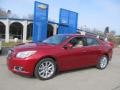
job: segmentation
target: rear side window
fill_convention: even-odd
[[[96,39],[92,38],[86,38],[87,47],[88,46],[99,45],[99,43]]]

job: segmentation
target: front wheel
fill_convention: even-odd
[[[105,55],[101,57],[96,67],[99,69],[105,69],[107,66],[109,61],[107,55],[106,57]]]
[[[56,64],[54,60],[50,58],[46,58],[42,59],[36,66],[35,71],[35,76],[38,78],[42,80],[46,80],[50,79],[55,75],[56,71]]]

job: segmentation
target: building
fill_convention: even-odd
[[[14,40],[14,38],[19,38],[17,39],[23,41],[21,42],[26,42],[32,39],[33,22],[33,20],[29,19],[24,19],[10,18],[0,18],[0,38],[2,38],[5,42],[9,42]],[[48,24],[48,26],[47,37],[51,36],[57,33],[58,24],[54,22],[49,21]]]

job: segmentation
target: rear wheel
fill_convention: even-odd
[[[41,60],[37,65],[35,69],[35,76],[38,78],[42,80],[46,80],[50,79],[55,75],[56,71],[56,64],[54,60],[50,58],[45,58]]]
[[[105,55],[101,57],[96,67],[99,69],[105,69],[107,66],[109,61],[107,55],[106,57]]]

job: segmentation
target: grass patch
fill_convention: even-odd
[[[2,47],[13,47],[17,45],[23,43],[21,42],[13,42],[5,43],[7,42],[2,42]]]

